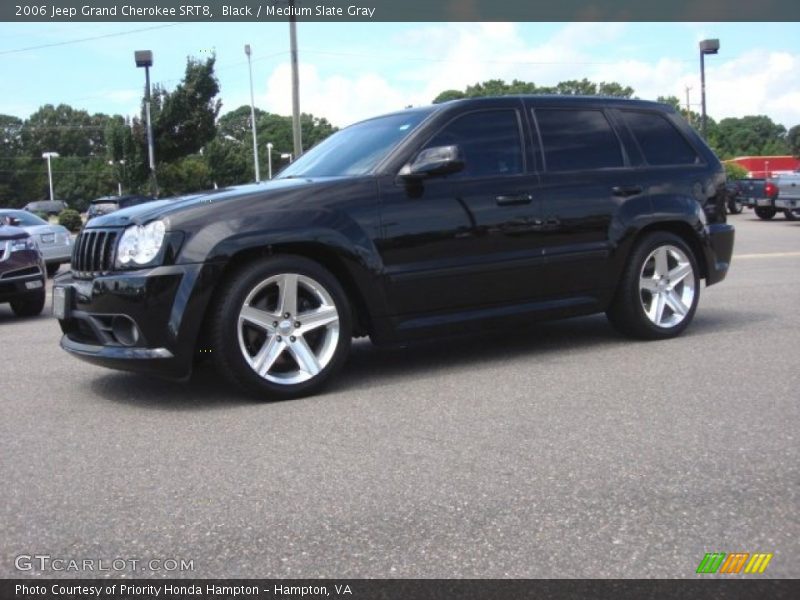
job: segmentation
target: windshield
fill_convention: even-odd
[[[47,225],[48,223],[34,214],[23,211],[0,211],[0,220],[7,216],[18,219],[21,226],[34,226]]]
[[[303,155],[280,173],[279,179],[294,177],[318,177],[360,175],[368,173],[428,115],[430,111],[420,110],[409,111],[377,118],[355,124],[332,135]]]
[[[91,209],[95,212],[101,212],[105,213],[108,212],[112,212],[118,209],[118,203],[114,201],[108,201],[106,202],[92,202]]]

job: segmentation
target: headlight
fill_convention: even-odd
[[[155,259],[162,247],[166,231],[164,221],[157,220],[142,226],[137,225],[129,227],[123,232],[118,244],[116,261],[117,266],[146,265]]]
[[[11,245],[11,252],[16,252],[30,250],[36,250],[37,247],[35,242],[32,238],[28,237],[23,239],[12,240]]]

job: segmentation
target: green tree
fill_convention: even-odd
[[[795,158],[800,158],[800,124],[799,124],[792,127],[788,132],[786,137],[786,141],[789,147],[791,153]]]
[[[21,206],[20,202],[21,198],[24,179],[22,177],[24,171],[30,168],[29,159],[24,155],[21,135],[23,123],[21,119],[13,116],[0,114],[0,206]]]
[[[213,187],[209,166],[203,156],[196,154],[167,163],[162,164],[158,175],[160,191],[162,196],[171,196],[207,190]]]
[[[554,86],[539,86],[532,82],[527,82],[515,79],[509,83],[500,79],[493,79],[468,86],[463,92],[458,90],[446,90],[437,95],[432,103],[438,103],[454,99],[470,97],[499,96],[517,94],[548,94],[571,95],[598,95],[630,98],[634,92],[633,88],[614,82],[594,83],[585,78],[581,80],[569,80],[561,82]]]
[[[24,122],[21,133],[21,141],[26,153],[33,158],[39,158],[43,152],[57,152],[63,156],[72,156],[85,157],[105,154],[104,128],[108,117],[102,114],[90,115],[87,111],[74,108],[65,104],[54,105],[46,104],[36,111]]]
[[[157,161],[168,163],[197,152],[206,144],[213,139],[216,133],[216,119],[221,107],[221,101],[217,98],[220,88],[214,73],[215,56],[203,61],[188,58],[184,77],[181,83],[171,93],[159,87],[153,95],[153,103],[151,113]]]
[[[226,114],[219,119],[217,137],[206,147],[205,154],[213,181],[219,185],[239,184],[254,180],[254,173],[252,149],[252,132],[250,124],[250,107],[242,106]],[[256,121],[260,169],[263,179],[267,178],[269,158],[267,144],[273,144],[272,159],[273,175],[287,164],[289,159],[282,159],[280,154],[290,154],[293,148],[292,117],[269,113],[256,109]],[[311,148],[337,130],[327,119],[316,117],[310,114],[301,114],[301,128],[303,144],[306,149]]]
[[[729,118],[723,119],[718,123],[713,139],[715,148],[720,156],[724,158],[746,155],[756,155],[789,154],[789,146],[785,127],[772,121],[769,117],[762,115],[737,118]]]
[[[442,92],[437,96],[433,99],[433,103],[436,104],[458,99],[462,99],[466,97],[465,92],[458,90],[452,90],[446,90]]]

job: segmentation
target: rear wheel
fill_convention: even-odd
[[[731,200],[728,204],[728,209],[731,214],[738,214],[742,213],[743,209],[743,203],[739,200]]]
[[[317,263],[301,257],[281,256],[248,265],[234,275],[216,304],[211,331],[212,355],[218,368],[230,381],[265,400],[274,400],[309,395],[317,392],[344,363],[349,352],[352,334],[351,310],[345,293],[335,277]]]
[[[774,217],[776,213],[776,209],[773,207],[756,207],[755,212],[758,217],[763,220],[770,220]]]
[[[15,315],[22,317],[30,317],[39,315],[43,311],[46,299],[46,294],[43,288],[37,291],[28,293],[16,299],[10,301],[11,308]]]
[[[700,282],[696,260],[690,248],[679,236],[665,232],[654,232],[643,237],[635,247],[623,274],[617,293],[607,313],[611,324],[624,334],[644,339],[664,339],[679,335],[689,324],[693,318],[699,298]]]
[[[785,209],[784,212],[785,219],[790,221],[794,221],[798,219],[798,216],[793,210],[789,209]]]

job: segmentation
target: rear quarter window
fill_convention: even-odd
[[[627,125],[639,146],[647,163],[654,166],[683,165],[699,164],[701,161],[696,151],[670,121],[663,115],[655,112],[621,111]]]

